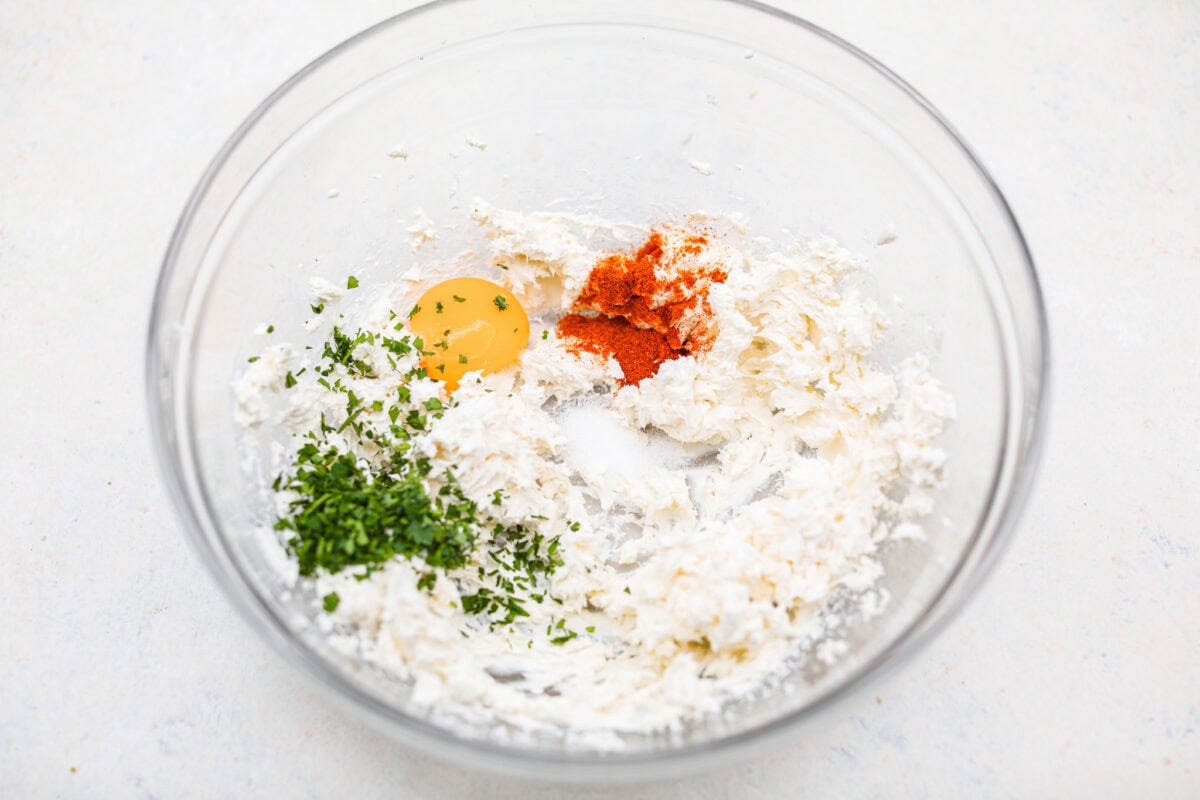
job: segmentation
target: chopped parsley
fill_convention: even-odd
[[[502,295],[498,295],[493,298],[493,302],[496,307],[501,311],[505,311],[507,308],[507,301]]]
[[[385,336],[380,339],[381,345],[392,354],[396,356],[403,356],[413,351],[413,342],[407,337],[397,340]]]
[[[548,329],[542,331],[542,336],[540,337],[544,340],[548,340],[549,333]]]
[[[327,376],[332,373],[334,364],[343,366],[353,375],[361,377],[374,377],[374,371],[368,363],[356,357],[356,350],[360,344],[375,344],[375,335],[360,331],[353,337],[342,331],[335,325],[332,331],[332,340],[325,343],[322,355],[324,359],[330,362],[324,370],[318,369],[322,374]]]
[[[271,335],[274,331],[274,326],[275,325],[271,324],[266,328],[266,333]]]
[[[319,315],[324,311],[324,303],[319,303],[310,306],[312,313]]]
[[[455,488],[435,503],[425,490],[423,479],[431,468],[427,458],[413,458],[397,447],[388,469],[371,475],[352,454],[340,452],[335,445],[320,447],[310,440],[298,452],[292,476],[280,486],[298,494],[290,506],[291,515],[277,520],[276,529],[293,531],[289,546],[298,558],[300,575],[313,575],[319,568],[334,573],[351,566],[365,565],[368,572],[396,556],[419,556],[432,567],[457,568],[466,564],[475,535],[476,507]]]
[[[347,289],[354,289],[358,287],[359,283],[358,279],[354,276],[350,275],[347,280]]]
[[[411,365],[414,354],[426,354],[421,338],[403,335],[396,338],[370,331],[347,332],[335,325],[313,370],[315,384],[344,398],[344,404],[321,414],[319,427],[305,434],[289,468],[274,480],[273,490],[291,493],[287,511],[274,521],[304,577],[356,568],[355,576],[363,579],[395,558],[419,559],[424,566],[416,582],[419,589],[432,592],[441,573],[449,572],[460,590],[461,608],[493,628],[529,617],[528,604],[559,600],[547,592],[546,578],[562,564],[558,540],[524,526],[499,524],[489,507],[502,505],[504,493],[497,489],[483,509],[464,494],[452,470],[438,471],[413,443],[454,403],[437,397],[415,400],[412,382],[429,379],[425,368]],[[384,400],[362,398],[362,380],[383,380],[395,387]],[[551,632],[557,645],[575,637],[563,622]],[[334,592],[322,598],[325,611],[335,611],[339,600]],[[298,384],[302,371],[284,376],[287,389]],[[365,444],[369,460],[345,442]],[[462,572],[474,563],[475,572]]]
[[[439,314],[443,313],[444,309],[444,304],[438,301],[435,307],[435,313]]]
[[[547,631],[547,635],[551,637],[550,640],[551,644],[560,646],[568,642],[577,637],[577,633],[565,627],[566,619],[561,619],[552,627],[548,626]]]
[[[340,598],[336,592],[325,594],[322,601],[324,610],[331,613],[336,610],[340,602]]]
[[[462,303],[466,302],[466,298],[458,296],[459,295],[452,295],[452,297],[455,302]]]

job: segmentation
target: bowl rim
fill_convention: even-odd
[[[145,354],[145,385],[155,457],[188,539],[234,607],[286,662],[299,667],[340,704],[437,758],[470,756],[470,765],[540,777],[608,781],[667,774],[683,774],[689,767],[718,765],[734,755],[796,729],[911,659],[954,619],[987,578],[1010,543],[1033,486],[1043,450],[1050,389],[1050,334],[1043,293],[1030,249],[1016,217],[993,177],[957,130],[925,97],[878,60],[841,38],[800,17],[756,0],[711,0],[717,4],[747,8],[801,28],[848,53],[879,74],[925,111],[959,150],[1001,214],[1018,247],[1034,311],[1039,365],[1029,378],[1022,414],[1006,413],[1005,431],[1017,420],[1022,422],[1007,493],[998,493],[1005,476],[1002,457],[993,479],[989,501],[955,566],[920,614],[883,648],[806,706],[749,728],[706,741],[660,750],[636,752],[551,752],[467,738],[387,704],[342,677],[317,654],[293,636],[283,620],[254,589],[249,574],[233,559],[223,557],[208,540],[189,487],[175,433],[174,387],[165,398],[160,391],[161,366],[173,360],[159,333],[182,246],[197,212],[222,168],[253,127],[294,87],[327,62],[373,36],[442,7],[467,4],[475,0],[433,0],[387,18],[350,37],[302,67],[256,107],[217,151],[190,195],[173,230],[155,287]],[[977,553],[981,536],[996,511],[991,534]],[[205,487],[198,485],[199,498],[208,506]],[[230,580],[230,568],[239,575],[240,582]],[[1006,367],[1009,390],[1015,378]],[[1005,450],[1011,447],[1007,432]]]

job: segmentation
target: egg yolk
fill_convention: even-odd
[[[491,374],[512,365],[526,346],[529,338],[529,323],[525,311],[508,290],[487,280],[475,278],[455,278],[434,285],[419,298],[409,324],[414,334],[422,339],[424,355],[421,362],[431,378],[445,381],[448,391],[455,391],[464,373],[475,371]]]

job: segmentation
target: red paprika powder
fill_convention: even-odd
[[[704,351],[711,345],[707,321],[712,313],[706,297],[709,284],[726,280],[727,272],[710,266],[686,266],[709,243],[706,236],[697,233],[679,234],[682,242],[674,246],[662,232],[653,231],[644,244],[633,253],[616,253],[601,258],[593,268],[571,311],[558,322],[558,334],[574,339],[574,348],[617,359],[624,373],[622,385],[634,385],[655,374],[665,361]]]

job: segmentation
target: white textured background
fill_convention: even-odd
[[[1037,489],[1013,547],[986,588],[947,632],[910,664],[755,761],[679,782],[611,791],[625,800],[647,797],[1200,797],[1200,49],[1200,3],[1185,0],[842,3],[824,0],[786,5],[871,52],[926,94],[965,135],[997,178],[1024,226],[1044,281],[1053,332],[1055,381],[1047,451]],[[438,765],[390,743],[336,711],[251,635],[187,547],[154,467],[144,419],[142,349],[152,285],[173,224],[194,182],[227,135],[264,96],[312,57],[407,3],[306,0],[113,0],[102,2],[0,0],[0,486],[0,797],[158,798],[325,797],[604,797],[607,792],[513,783]]]

